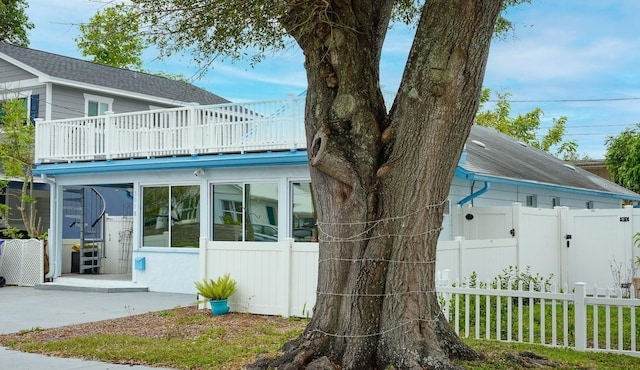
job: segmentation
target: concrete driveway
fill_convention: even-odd
[[[115,293],[105,293],[47,290],[38,290],[28,287],[9,287],[0,288],[0,335],[37,327],[48,328],[104,320],[183,306],[193,305],[196,300],[195,295],[147,292]],[[104,369],[158,369],[140,366],[116,365],[92,361],[58,358],[24,353],[0,347],[0,369],[89,369],[93,370]]]

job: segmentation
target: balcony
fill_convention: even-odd
[[[122,159],[252,152],[306,149],[304,126],[304,97],[286,100],[257,102],[238,104],[233,103],[209,106],[193,106],[177,108],[49,121],[39,121],[36,126],[35,162],[39,164]]]

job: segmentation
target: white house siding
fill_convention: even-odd
[[[56,175],[57,186],[114,184],[132,184],[134,191],[134,217],[133,250],[132,263],[137,259],[145,258],[145,269],[133,269],[133,281],[154,291],[196,293],[192,282],[197,279],[199,253],[197,248],[181,248],[143,247],[142,242],[142,207],[141,200],[142,188],[146,186],[185,185],[200,185],[200,237],[211,238],[213,221],[211,209],[212,200],[211,184],[278,183],[278,237],[280,241],[292,235],[291,194],[291,182],[309,181],[309,171],[307,165],[261,167],[254,166],[231,168],[204,168],[199,177],[194,174],[195,167],[182,169],[150,171],[98,173],[89,175]],[[526,195],[537,194],[538,207],[530,210],[551,211],[551,197],[555,195],[560,196],[561,205],[575,209],[584,209],[587,201],[593,201],[596,208],[621,208],[618,200],[559,191],[555,193],[543,188],[492,183],[490,190],[473,201],[475,211],[479,211],[484,207],[512,206],[513,202],[526,203]],[[449,199],[450,203],[450,215],[445,215],[440,241],[452,240],[462,232],[455,222],[465,222],[462,213],[470,210],[458,207],[457,202],[471,193],[471,181],[454,177]],[[498,238],[510,238],[509,232],[511,219],[509,218],[499,232]],[[476,182],[474,191],[481,189],[484,183]],[[54,225],[58,234],[62,232],[62,224]],[[488,229],[479,224],[478,229]],[[486,214],[482,219],[488,219]]]
[[[116,113],[123,113],[144,111],[149,109],[151,103],[126,97],[103,93],[97,91],[82,89],[78,89],[66,86],[54,85],[52,89],[53,102],[52,113],[52,119],[64,119],[81,117],[85,115],[85,98],[83,94],[87,93],[93,95],[109,98],[113,98],[112,110]],[[159,105],[154,103],[153,105]]]
[[[0,84],[10,82],[14,82],[36,78],[36,76],[18,67],[3,60],[0,60]]]
[[[88,175],[56,175],[56,183],[58,187],[80,185],[121,184],[132,183],[134,189],[133,266],[132,280],[142,286],[147,286],[151,291],[195,293],[194,281],[198,279],[199,266],[198,261],[199,252],[197,248],[178,248],[142,247],[142,205],[140,199],[141,189],[145,186],[180,185],[200,185],[200,217],[201,223],[200,236],[211,237],[211,209],[210,188],[213,183],[278,183],[278,238],[283,240],[291,235],[291,198],[290,182],[309,181],[308,166],[277,166],[271,167],[206,168],[201,176],[194,176],[194,168],[165,171],[150,171],[102,173]],[[135,270],[135,259],[145,258],[145,270]],[[59,223],[51,226],[55,229],[54,235],[61,235],[63,226]],[[53,244],[60,244],[62,240],[54,240]]]
[[[514,185],[498,183],[490,183],[490,190],[473,200],[473,205],[477,207],[496,206],[509,206],[513,203],[518,202],[526,205],[526,197],[529,195],[537,195],[537,208],[553,208],[552,201],[553,196],[560,198],[560,206],[565,206],[574,209],[581,209],[586,208],[586,201],[594,201],[594,208],[620,208],[621,204],[619,199],[608,198],[603,196],[585,195],[576,193],[522,185],[518,186]],[[472,193],[471,187],[472,181],[455,177],[452,184],[450,195],[450,200],[453,205]],[[473,192],[476,192],[484,186],[484,182],[480,181],[476,181]]]
[[[151,103],[129,98],[116,96],[114,97],[113,110],[116,113],[124,113],[144,111],[150,109],[150,104],[156,107],[161,106],[157,103]]]
[[[54,85],[52,88],[52,115],[51,119],[58,119],[75,118],[84,116],[85,109],[84,106],[84,98],[81,90],[74,89],[69,87]]]

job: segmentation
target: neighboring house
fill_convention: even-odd
[[[612,180],[610,173],[603,159],[587,159],[583,160],[576,160],[571,162],[576,166],[595,174],[596,175],[610,181]]]
[[[122,69],[32,49],[15,46],[0,42],[0,100],[17,98],[26,100],[31,119],[40,118],[48,120],[101,115],[108,111],[121,113],[163,108],[179,107],[194,104],[205,105],[227,103],[227,100],[191,84],[150,74]]]
[[[54,261],[62,260],[63,192],[68,188],[100,184],[132,189],[132,259],[136,267],[130,278],[133,283],[157,291],[191,293],[203,267],[199,258],[204,240],[237,243],[237,249],[249,244],[259,249],[263,243],[290,238],[298,242],[316,242],[317,234],[303,123],[304,99],[204,106],[107,115],[91,118],[40,122],[37,127],[36,172],[48,178],[52,185],[52,204],[58,205],[53,213],[49,247]],[[489,128],[474,126],[454,178],[440,240],[449,240],[458,235],[458,206],[473,203],[476,207],[506,205],[518,202],[530,207],[619,208],[623,201],[640,201],[640,196]],[[61,263],[54,264],[53,277],[62,276]],[[243,263],[235,260],[224,263]]]
[[[32,122],[103,115],[107,112],[119,113],[178,107],[197,104],[204,105],[226,103],[227,100],[191,84],[145,73],[116,68],[37,50],[15,46],[0,42],[0,102],[9,99],[22,99]],[[97,194],[85,188],[86,198],[92,197],[96,198],[98,193],[105,201],[104,207],[97,205],[96,210],[90,211],[84,217],[91,223],[102,214],[102,210],[111,215],[132,215],[130,192],[130,188],[114,189],[96,188]],[[50,226],[49,203],[49,185],[38,178],[37,191],[37,207],[45,230]],[[64,236],[78,238],[82,231],[77,228],[64,227]],[[54,137],[48,139],[60,146],[68,145],[60,136]],[[65,221],[66,225],[73,224],[77,219],[72,218]],[[12,183],[11,187],[18,187],[21,183]],[[102,202],[99,196],[94,202]],[[87,139],[75,137],[79,141]],[[64,136],[73,136],[70,132]],[[8,204],[15,208],[15,203]]]
[[[508,206],[515,202],[530,207],[551,208],[557,206],[564,206],[575,209],[602,209],[619,208],[624,204],[640,201],[639,195],[579,167],[563,161],[545,152],[529,146],[495,130],[480,126],[474,126],[472,130],[452,184],[450,203],[462,205],[468,202],[477,207]],[[448,229],[446,219],[441,239],[451,240],[454,236],[465,235],[453,222]],[[503,236],[507,237],[509,230],[504,230]]]

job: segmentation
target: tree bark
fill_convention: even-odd
[[[475,115],[494,23],[501,6],[501,1],[438,0],[425,3],[398,94],[391,110],[387,113],[379,84],[380,56],[394,1],[292,1],[288,14],[282,22],[304,51],[308,82],[305,121],[320,240],[318,291],[313,317],[301,337],[287,344],[281,357],[257,362],[254,367],[304,368],[315,360],[328,358],[342,369],[385,368],[455,368],[450,358],[477,359],[477,354],[461,342],[441,312],[435,292],[435,257],[442,216],[455,168]]]

